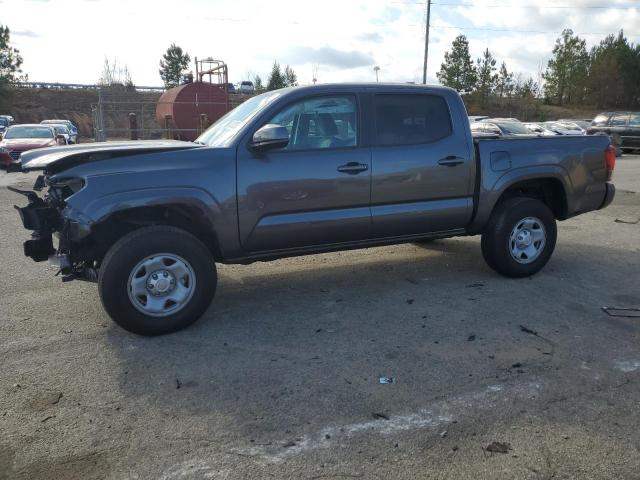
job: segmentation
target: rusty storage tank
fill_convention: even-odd
[[[230,110],[229,96],[226,83],[212,83],[197,81],[175,87],[166,91],[159,99],[156,106],[156,119],[163,129],[168,125],[171,137],[177,139],[191,141],[195,140],[203,130],[221,117]]]

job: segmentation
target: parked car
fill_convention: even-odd
[[[496,135],[517,136],[526,135],[531,136],[532,132],[522,123],[508,120],[494,119],[487,119],[471,123],[470,127],[472,132],[475,134],[488,135]]]
[[[238,93],[233,83],[227,83],[227,89],[228,93],[233,94],[234,94]]]
[[[53,126],[36,124],[21,124],[8,127],[0,143],[0,165],[6,167],[11,163],[19,159],[22,153],[35,149],[46,147],[62,145],[66,145],[66,141],[63,135],[57,135]]]
[[[74,144],[78,143],[79,138],[79,134],[78,129],[71,121],[67,120],[43,120],[40,124],[62,125],[66,125],[69,131],[69,143]]]
[[[203,314],[214,296],[217,279],[215,262],[243,264],[305,254],[465,235],[482,235],[481,250],[490,268],[509,277],[530,277],[547,263],[556,245],[556,221],[608,206],[614,197],[615,187],[609,182],[616,159],[606,136],[511,137],[473,139],[462,99],[454,90],[445,87],[383,84],[335,84],[281,89],[253,97],[223,116],[193,143],[170,141],[80,145],[24,153],[15,170],[43,172],[31,191],[12,190],[26,196],[30,204],[19,209],[24,227],[33,233],[24,245],[24,254],[36,261],[52,261],[65,281],[76,279],[97,281],[102,304],[113,320],[127,330],[145,335],[163,334],[187,327]]]
[[[542,136],[555,136],[560,134],[555,132],[547,127],[544,123],[527,122],[523,124],[529,131],[535,134]]]
[[[10,125],[8,119],[7,119],[4,117],[0,117],[0,137],[1,139],[6,130],[9,126]]]
[[[563,123],[570,123],[576,125],[582,129],[586,132],[591,123],[591,120],[575,119],[559,119],[558,122]]]
[[[14,122],[14,117],[10,115],[0,115],[0,118],[3,118],[7,120],[9,126],[13,124]]]
[[[519,119],[511,117],[507,118],[498,117],[494,117],[493,120],[498,121],[514,122],[521,123],[521,122]]]
[[[71,140],[72,135],[67,125],[61,124],[51,124],[51,125],[54,129],[56,136],[61,135],[65,138],[66,144],[71,144],[75,143]]]
[[[239,86],[239,92],[243,94],[254,94],[255,92],[255,87],[252,81],[242,81]]]
[[[587,134],[591,135],[601,133],[609,135],[615,145],[619,146],[623,152],[630,152],[636,149],[640,148],[640,112],[605,112],[596,116],[587,130]]]
[[[548,121],[543,124],[550,130],[558,134],[563,135],[585,135],[587,132],[580,128],[578,125],[566,122]]]

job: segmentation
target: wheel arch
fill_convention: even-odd
[[[525,196],[539,199],[551,209],[556,219],[563,220],[569,217],[572,210],[571,199],[571,181],[566,171],[558,166],[539,166],[524,171],[520,169],[511,171],[497,180],[494,185],[488,188],[482,186],[478,198],[478,208],[469,230],[474,233],[479,233],[486,224],[495,208],[506,199],[518,196]]]
[[[91,233],[87,243],[91,243],[90,253],[99,261],[110,247],[121,237],[132,231],[145,226],[158,225],[174,226],[190,233],[203,242],[211,252],[217,262],[224,258],[218,227],[229,221],[223,214],[220,204],[209,194],[200,189],[188,188],[174,188],[170,189],[148,189],[124,192],[101,197],[82,208],[83,217],[89,220]]]

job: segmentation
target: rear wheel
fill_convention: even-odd
[[[111,318],[124,329],[142,335],[158,335],[172,332],[185,328],[197,320],[205,311],[213,298],[217,282],[217,277],[214,260],[208,249],[194,236],[183,230],[168,226],[154,226],[137,230],[126,235],[109,250],[101,265],[98,284],[100,296],[104,307]]]
[[[507,200],[500,204],[494,211],[482,235],[481,246],[485,260],[492,269],[506,276],[516,278],[529,276],[539,271],[548,261],[554,251],[557,235],[555,217],[549,208],[542,202],[533,198],[521,197]]]

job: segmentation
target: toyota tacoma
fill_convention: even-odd
[[[527,277],[539,271],[548,261],[556,245],[556,222],[610,205],[616,191],[610,181],[616,158],[607,136],[473,136],[461,97],[453,89],[432,86],[371,84],[341,84],[280,89],[250,98],[215,123],[194,142],[156,141],[85,144],[24,152],[10,171],[42,171],[32,191],[13,190],[26,196],[29,205],[17,207],[23,223],[33,236],[24,243],[24,254],[36,261],[53,261],[64,281],[79,279],[97,282],[100,298],[107,313],[118,325],[137,334],[158,335],[182,329],[197,320],[208,308],[217,286],[216,263],[244,264],[306,254],[467,235],[481,235],[481,251],[490,268],[508,277]]]

